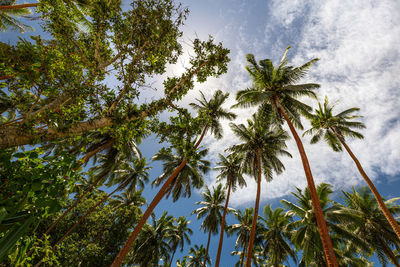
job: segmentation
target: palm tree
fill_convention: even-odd
[[[203,232],[209,231],[205,256],[204,261],[204,266],[206,266],[206,257],[208,256],[211,234],[218,234],[218,227],[221,223],[222,219],[221,211],[223,211],[225,207],[221,204],[225,201],[226,196],[222,184],[218,184],[217,187],[213,187],[212,193],[206,185],[205,190],[201,193],[203,200],[195,203],[203,206],[193,211],[192,214],[197,214],[197,219],[205,218],[200,227],[205,231]],[[233,211],[231,208],[227,211]]]
[[[185,165],[177,175],[165,192],[167,199],[171,193],[174,202],[178,200],[180,196],[187,197],[191,197],[191,188],[192,186],[199,190],[204,185],[203,174],[206,174],[209,170],[210,162],[202,159],[207,155],[208,151],[209,150],[205,149],[198,151],[197,155],[187,159]],[[161,149],[152,159],[155,161],[164,161],[163,168],[163,174],[162,174],[152,182],[152,186],[157,186],[163,183],[179,166],[185,159],[185,151],[178,150],[177,154],[173,154],[171,150]]]
[[[173,252],[168,266],[172,266],[172,262],[176,251],[179,245],[180,247],[180,251],[182,252],[184,247],[185,241],[189,244],[190,244],[190,239],[189,235],[193,235],[193,231],[187,225],[191,222],[187,220],[185,216],[180,216],[176,221],[176,225],[170,238],[171,247]]]
[[[329,105],[328,99],[326,96],[323,106],[319,103],[318,107],[315,111],[315,114],[306,114],[311,123],[312,127],[304,133],[303,136],[306,134],[313,134],[311,141],[312,144],[316,143],[323,137],[332,149],[337,152],[342,151],[342,144],[355,163],[360,173],[368,185],[386,218],[400,240],[400,228],[393,216],[385,205],[380,194],[372,182],[363,169],[360,162],[350,149],[345,140],[345,137],[353,137],[362,139],[363,135],[353,130],[354,128],[357,129],[365,128],[365,126],[362,122],[350,121],[350,120],[361,117],[353,115],[352,114],[360,109],[355,107],[343,111],[338,114],[334,115],[332,111],[335,105]]]
[[[197,245],[195,245],[195,246],[189,249],[189,254],[193,254],[183,257],[188,260],[187,265],[188,263],[187,267],[201,267],[208,263],[209,264],[211,264],[211,261],[209,256],[207,255],[206,250],[202,244],[200,247]],[[203,261],[206,257],[206,262],[203,262]]]
[[[5,32],[7,28],[11,28],[13,30],[19,30],[21,34],[22,33],[24,33],[27,29],[32,31],[32,27],[29,26],[21,23],[21,22],[14,18],[13,17],[17,17],[29,15],[31,13],[29,9],[27,7],[31,6],[32,5],[28,4],[30,6],[22,5],[18,5],[22,7],[17,8],[9,9],[5,7],[13,6],[15,7],[16,0],[3,0],[0,4],[0,30]]]
[[[219,155],[220,162],[218,162],[219,166],[218,166],[213,169],[221,171],[217,178],[217,182],[221,182],[224,179],[226,179],[226,186],[228,186],[226,200],[223,214],[221,224],[220,236],[217,254],[216,260],[215,267],[218,267],[222,250],[223,239],[224,235],[225,219],[229,201],[230,195],[231,190],[235,191],[238,186],[242,187],[246,185],[245,179],[242,174],[241,165],[242,159],[238,156],[240,155],[232,154],[226,157],[220,154]]]
[[[271,181],[273,170],[278,174],[284,170],[284,166],[277,156],[280,155],[292,156],[285,150],[286,146],[285,142],[289,137],[281,127],[271,123],[272,122],[270,114],[264,113],[259,113],[254,115],[253,116],[253,121],[248,119],[248,127],[242,124],[238,125],[231,123],[231,127],[234,133],[243,143],[232,146],[229,150],[242,155],[242,163],[244,171],[245,172],[252,175],[257,180],[257,192],[254,211],[254,215],[248,249],[248,255],[246,261],[246,267],[250,267],[252,251],[256,229],[261,189],[261,178],[263,173],[266,181]]]
[[[227,230],[230,235],[236,234],[237,238],[235,244],[235,249],[242,248],[242,253],[235,253],[240,256],[240,267],[242,267],[244,263],[244,259],[246,254],[251,232],[253,219],[254,209],[252,208],[247,208],[244,212],[237,210],[234,214],[236,219],[239,223],[228,226]],[[257,220],[257,224],[254,244],[260,244],[262,241],[261,237],[261,233],[263,228],[261,223]]]
[[[291,246],[287,241],[289,234],[287,230],[287,226],[290,222],[292,218],[289,214],[284,214],[284,208],[277,208],[274,210],[272,210],[270,205],[266,205],[264,208],[264,214],[266,218],[261,217],[261,218],[265,225],[264,230],[262,236],[265,241],[262,247],[264,251],[264,255],[268,260],[269,265],[276,267],[278,267],[290,257],[292,258],[294,262],[297,262],[297,258],[295,252]]]
[[[236,98],[238,102],[235,106],[237,107],[260,106],[260,109],[268,108],[272,108],[278,121],[282,123],[284,118],[288,125],[297,145],[302,161],[303,166],[312,198],[313,205],[316,212],[316,217],[328,265],[337,267],[338,265],[330,238],[322,212],[318,198],[311,170],[302,142],[297,133],[294,126],[302,129],[300,118],[300,113],[310,111],[312,108],[296,99],[303,96],[310,96],[315,97],[314,89],[319,88],[318,84],[311,83],[303,84],[295,84],[304,77],[308,69],[319,59],[314,59],[306,63],[299,67],[288,66],[287,53],[290,45],[285,51],[278,67],[275,67],[270,59],[260,60],[258,65],[253,54],[247,55],[247,60],[249,64],[246,68],[253,82],[252,87],[238,92]]]
[[[175,217],[167,215],[165,211],[157,221],[153,213],[152,220],[152,224],[147,224],[145,225],[133,247],[132,253],[132,257],[129,263],[138,263],[142,266],[158,266],[160,259],[163,259],[164,262],[168,261],[171,250],[171,248],[168,241],[175,228],[173,224],[174,218]]]
[[[400,249],[400,242],[397,238],[393,230],[374,200],[370,192],[366,188],[362,188],[357,191],[353,188],[353,193],[343,192],[346,207],[341,205],[340,213],[350,218],[351,219],[346,221],[346,227],[362,239],[366,241],[370,247],[374,250],[383,266],[386,266],[386,262],[385,255],[395,266],[400,266],[391,248],[392,245]],[[400,205],[392,205],[400,198],[394,198],[385,202],[390,212],[394,214],[400,214]]]
[[[204,120],[202,133],[196,142],[193,147],[194,151],[198,148],[208,129],[213,133],[215,133],[217,138],[222,135],[222,127],[219,122],[220,119],[233,119],[236,115],[222,108],[223,103],[227,99],[229,94],[224,94],[219,90],[214,93],[213,99],[204,102],[205,98],[204,96],[200,105],[191,105],[202,115]],[[184,157],[180,164],[169,176],[165,181],[163,185],[152,201],[142,217],[129,237],[127,241],[113,262],[112,267],[119,267],[124,259],[144,224],[147,220],[151,213],[168,191],[177,176],[184,167],[188,161],[188,157]]]
[[[299,218],[299,220],[294,221],[287,226],[291,233],[291,241],[297,250],[302,250],[302,257],[298,266],[312,265],[310,266],[327,266],[327,261],[323,249],[322,242],[319,233],[318,225],[316,223],[316,213],[313,208],[310,191],[307,187],[303,193],[301,189],[297,188],[297,191],[292,193],[296,198],[296,204],[286,200],[281,200],[282,204],[289,209],[288,214]],[[350,219],[338,212],[339,208],[337,205],[331,205],[330,195],[332,194],[332,186],[325,183],[321,183],[316,188],[326,222],[330,230],[335,234],[332,239],[333,244],[337,251],[335,251],[339,261],[341,261],[343,256],[341,252],[346,241],[350,241],[357,245],[358,249],[368,250],[368,245],[354,233],[348,230],[342,222]]]

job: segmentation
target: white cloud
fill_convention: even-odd
[[[365,140],[349,140],[349,144],[364,166],[366,171],[375,182],[379,172],[393,176],[400,174],[400,120],[399,100],[400,96],[400,14],[400,1],[280,1],[276,0],[268,7],[271,17],[269,24],[265,26],[265,36],[250,36],[246,34],[247,28],[241,27],[233,35],[231,26],[219,32],[219,37],[235,41],[228,75],[208,83],[202,87],[228,91],[234,95],[236,91],[247,87],[250,81],[244,69],[246,63],[244,56],[247,52],[254,53],[257,57],[279,59],[286,45],[288,34],[296,31],[297,36],[292,36],[293,48],[290,55],[292,65],[299,65],[315,57],[321,58],[319,62],[311,71],[307,80],[322,84],[319,96],[321,101],[327,94],[331,101],[340,100],[340,104],[336,107],[336,111],[356,106],[361,108],[361,114],[367,127],[363,132]],[[312,146],[308,144],[309,138],[303,138],[316,183],[324,181],[333,184],[336,189],[346,189],[354,185],[362,184],[362,180],[351,159],[347,153],[334,153],[323,143]],[[271,182],[262,184],[262,199],[266,200],[283,196],[294,190],[294,186],[304,187],[306,182],[297,148],[292,140],[287,146],[294,157],[290,159],[283,159],[287,170]],[[229,130],[228,123],[224,121],[225,137],[221,140],[216,141],[209,137],[204,141],[210,147],[211,159],[216,160],[216,155],[237,141]],[[237,206],[252,203],[255,197],[255,181],[249,178],[248,187],[233,193],[232,204]],[[247,110],[237,110],[239,117],[236,122],[243,122],[250,117],[251,112]],[[285,32],[281,36],[277,34],[282,29],[292,29]],[[234,103],[232,95],[227,106]],[[213,184],[214,173],[209,180]],[[191,92],[191,97],[197,93]]]

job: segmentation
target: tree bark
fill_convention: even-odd
[[[35,7],[39,4],[37,3],[33,3],[35,4],[26,4],[14,5],[0,6],[0,10],[6,10],[15,9],[19,9],[31,7]]]
[[[219,267],[219,263],[222,250],[223,241],[224,235],[225,219],[229,201],[231,189],[231,184],[229,183],[228,187],[228,191],[226,201],[222,218],[221,226],[220,231],[220,235],[218,248],[216,260],[215,267]]]
[[[370,180],[368,176],[363,169],[361,164],[357,158],[353,153],[346,143],[343,137],[342,137],[335,131],[334,131],[345,148],[355,163],[360,173],[368,185],[373,194],[377,201],[383,213],[396,234],[400,241],[400,228],[398,224],[391,213],[386,206],[381,196],[371,180]]]
[[[56,129],[39,130],[35,135],[22,133],[18,127],[10,127],[5,130],[0,131],[0,149],[5,149],[11,147],[33,144],[37,142],[52,141],[71,136],[82,134],[82,133],[108,127],[114,126],[114,123],[111,117],[105,117],[97,119],[91,120],[79,123],[75,126],[65,131],[61,132]],[[211,62],[205,61],[183,78],[168,92],[163,101],[167,103],[171,101],[171,95],[184,85],[188,80],[199,72],[205,66]],[[157,112],[161,109],[160,104],[155,106],[152,106],[145,110],[138,116],[133,116],[126,119],[126,121],[132,121],[146,117],[150,114],[153,114]]]
[[[206,267],[207,258],[209,249],[210,242],[211,236],[211,229],[209,232],[207,244],[206,250],[203,263],[203,267]]]
[[[328,266],[338,267],[339,266],[334,252],[332,244],[320,204],[309,163],[301,140],[298,135],[290,119],[284,109],[280,104],[279,108],[287,123],[296,142],[301,158],[307,181],[308,187],[309,188],[312,201],[313,208],[315,213],[317,223],[320,234],[321,239],[326,260]]]
[[[154,209],[164,196],[165,196],[166,190],[171,184],[175,178],[187,163],[186,157],[179,166],[175,170],[170,176],[159,191],[152,201],[133,231],[112,264],[111,263],[111,267],[119,267],[122,263],[134,242],[136,238],[139,233]]]
[[[246,263],[246,267],[251,267],[252,255],[253,246],[254,242],[255,235],[258,216],[259,203],[260,199],[261,187],[261,178],[262,174],[261,165],[261,151],[257,151],[257,165],[258,171],[257,188],[257,192],[254,211],[252,226],[250,236],[247,254]]]

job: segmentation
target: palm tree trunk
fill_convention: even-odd
[[[223,240],[224,235],[225,219],[229,201],[231,189],[231,183],[229,183],[227,196],[223,214],[222,219],[221,225],[219,242],[217,254],[216,260],[215,267],[219,267],[219,263],[222,250]]]
[[[39,4],[38,3],[34,3],[32,4],[28,4],[12,5],[0,6],[0,10],[19,9],[31,7],[35,7]]]
[[[253,219],[252,225],[249,242],[246,261],[246,267],[251,267],[252,256],[252,252],[254,241],[257,222],[258,216],[259,203],[261,190],[261,177],[262,173],[261,168],[261,151],[257,151],[257,165],[258,171],[257,188],[257,192],[255,205]]]
[[[168,187],[170,186],[174,179],[184,167],[187,162],[186,157],[182,162],[174,171],[167,180],[154,198],[150,204],[140,220],[124,245],[114,260],[110,267],[119,267],[122,263],[134,242],[137,236],[146,222],[149,217],[154,209],[165,195]],[[199,139],[196,143],[194,147],[196,150],[202,140],[208,128],[206,125]]]
[[[209,249],[211,234],[211,229],[209,232],[207,244],[205,256],[204,255],[203,267],[206,267],[207,258]]]
[[[242,255],[241,256],[240,267],[243,267],[244,261],[244,259],[246,252],[247,245],[246,244],[243,248]]]
[[[308,160],[302,142],[297,133],[290,119],[284,109],[280,104],[279,107],[282,113],[287,123],[296,142],[301,158],[307,181],[308,187],[309,188],[313,206],[320,235],[327,264],[329,267],[332,266],[337,267],[339,266],[334,252],[332,244],[326,224],[322,211],[317,193],[315,186],[314,181]]]
[[[178,245],[176,245],[175,244],[174,249],[170,262],[168,266],[171,267],[172,266],[172,262],[177,249]]]
[[[383,213],[393,229],[400,241],[400,228],[398,224],[391,213],[386,206],[381,196],[371,180],[369,178],[367,174],[366,174],[357,158],[352,152],[351,150],[346,143],[344,139],[344,138],[339,135],[338,135],[336,131],[334,131],[337,135],[339,139],[355,163],[360,173],[368,185],[370,189],[375,197]]]
[[[76,201],[61,215],[52,223],[41,237],[40,240],[44,240],[45,235],[49,234],[49,233],[59,222],[61,220],[74,208],[78,205],[83,198],[94,188],[99,181],[101,179],[97,179]],[[97,148],[90,152],[83,158],[78,162],[78,166],[74,171],[78,169],[84,164],[93,156],[102,150],[106,148],[112,144],[112,141],[110,141],[105,144]],[[35,245],[34,245],[27,254],[27,258],[28,257],[34,252]]]
[[[121,250],[114,260],[110,267],[119,267],[122,263],[134,242],[137,236],[156,206],[166,194],[166,189],[170,186],[174,179],[184,167],[187,162],[186,157],[179,166],[175,170],[170,176],[161,188],[150,204],[140,220],[136,226]]]

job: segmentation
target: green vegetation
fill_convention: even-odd
[[[398,217],[400,210],[395,198],[384,201],[346,142],[347,137],[363,138],[355,129],[366,128],[362,122],[356,121],[358,108],[351,108],[335,115],[327,97],[314,113],[299,97],[316,97],[317,83],[298,84],[317,59],[312,60],[298,67],[290,66],[286,51],[276,67],[270,59],[256,60],[252,54],[247,55],[247,70],[252,83],[248,89],[236,88],[236,104],[231,108],[225,106],[230,95],[218,89],[207,95],[201,91],[199,99],[190,99],[192,111],[186,109],[181,101],[194,87],[212,77],[217,78],[227,72],[229,50],[213,40],[193,40],[189,64],[181,75],[166,77],[166,68],[177,63],[183,51],[180,39],[188,10],[171,0],[149,0],[133,1],[128,7],[118,0],[42,0],[32,5],[41,16],[43,29],[50,38],[35,36],[28,40],[21,37],[15,44],[0,41],[0,266],[205,266],[214,264],[210,251],[212,234],[219,236],[215,267],[220,265],[224,234],[235,237],[236,245],[230,249],[238,258],[236,266],[283,266],[292,262],[300,266],[368,266],[370,257],[375,254],[384,267],[389,263],[399,266],[400,236]],[[341,193],[342,201],[332,201],[333,185],[323,183],[315,185],[305,150],[296,129],[303,130],[301,116],[310,120],[312,128],[303,133],[312,135],[312,145],[323,138],[335,152],[345,147],[369,187]],[[292,156],[285,143],[290,139],[283,122],[286,122],[296,142],[302,161],[308,186],[304,190],[296,188],[292,200],[281,199],[282,207],[265,206],[259,213],[262,177],[268,182],[288,168],[281,161],[283,156]],[[193,190],[201,190],[202,201],[194,203],[201,206],[193,211],[202,222],[201,228],[208,237],[207,244],[191,244],[193,230],[185,213],[176,218],[164,211],[158,218],[153,211],[163,199],[171,196],[173,202],[193,196]],[[247,124],[229,123],[237,144],[225,148],[229,155],[219,154],[219,162],[213,162],[203,141],[208,133],[220,140],[223,136],[222,120],[235,120],[234,108],[256,107],[258,111],[248,116]],[[229,207],[231,192],[246,186],[248,178],[256,180],[255,207],[235,210]],[[15,6],[16,1],[4,1],[0,10],[0,29],[21,30],[27,27],[11,16],[27,14],[26,6]],[[162,162],[162,173],[151,178],[149,162],[140,151],[142,141],[151,135],[158,140],[161,148],[153,152],[152,162]],[[144,102],[143,96],[149,96],[148,85],[150,79],[162,80],[163,91]],[[210,190],[205,184],[204,176],[212,167],[218,172],[216,185]],[[143,196],[149,182],[159,190],[151,201]],[[179,259],[175,259],[178,251],[188,253]],[[232,214],[233,222],[227,223],[227,214]]]

